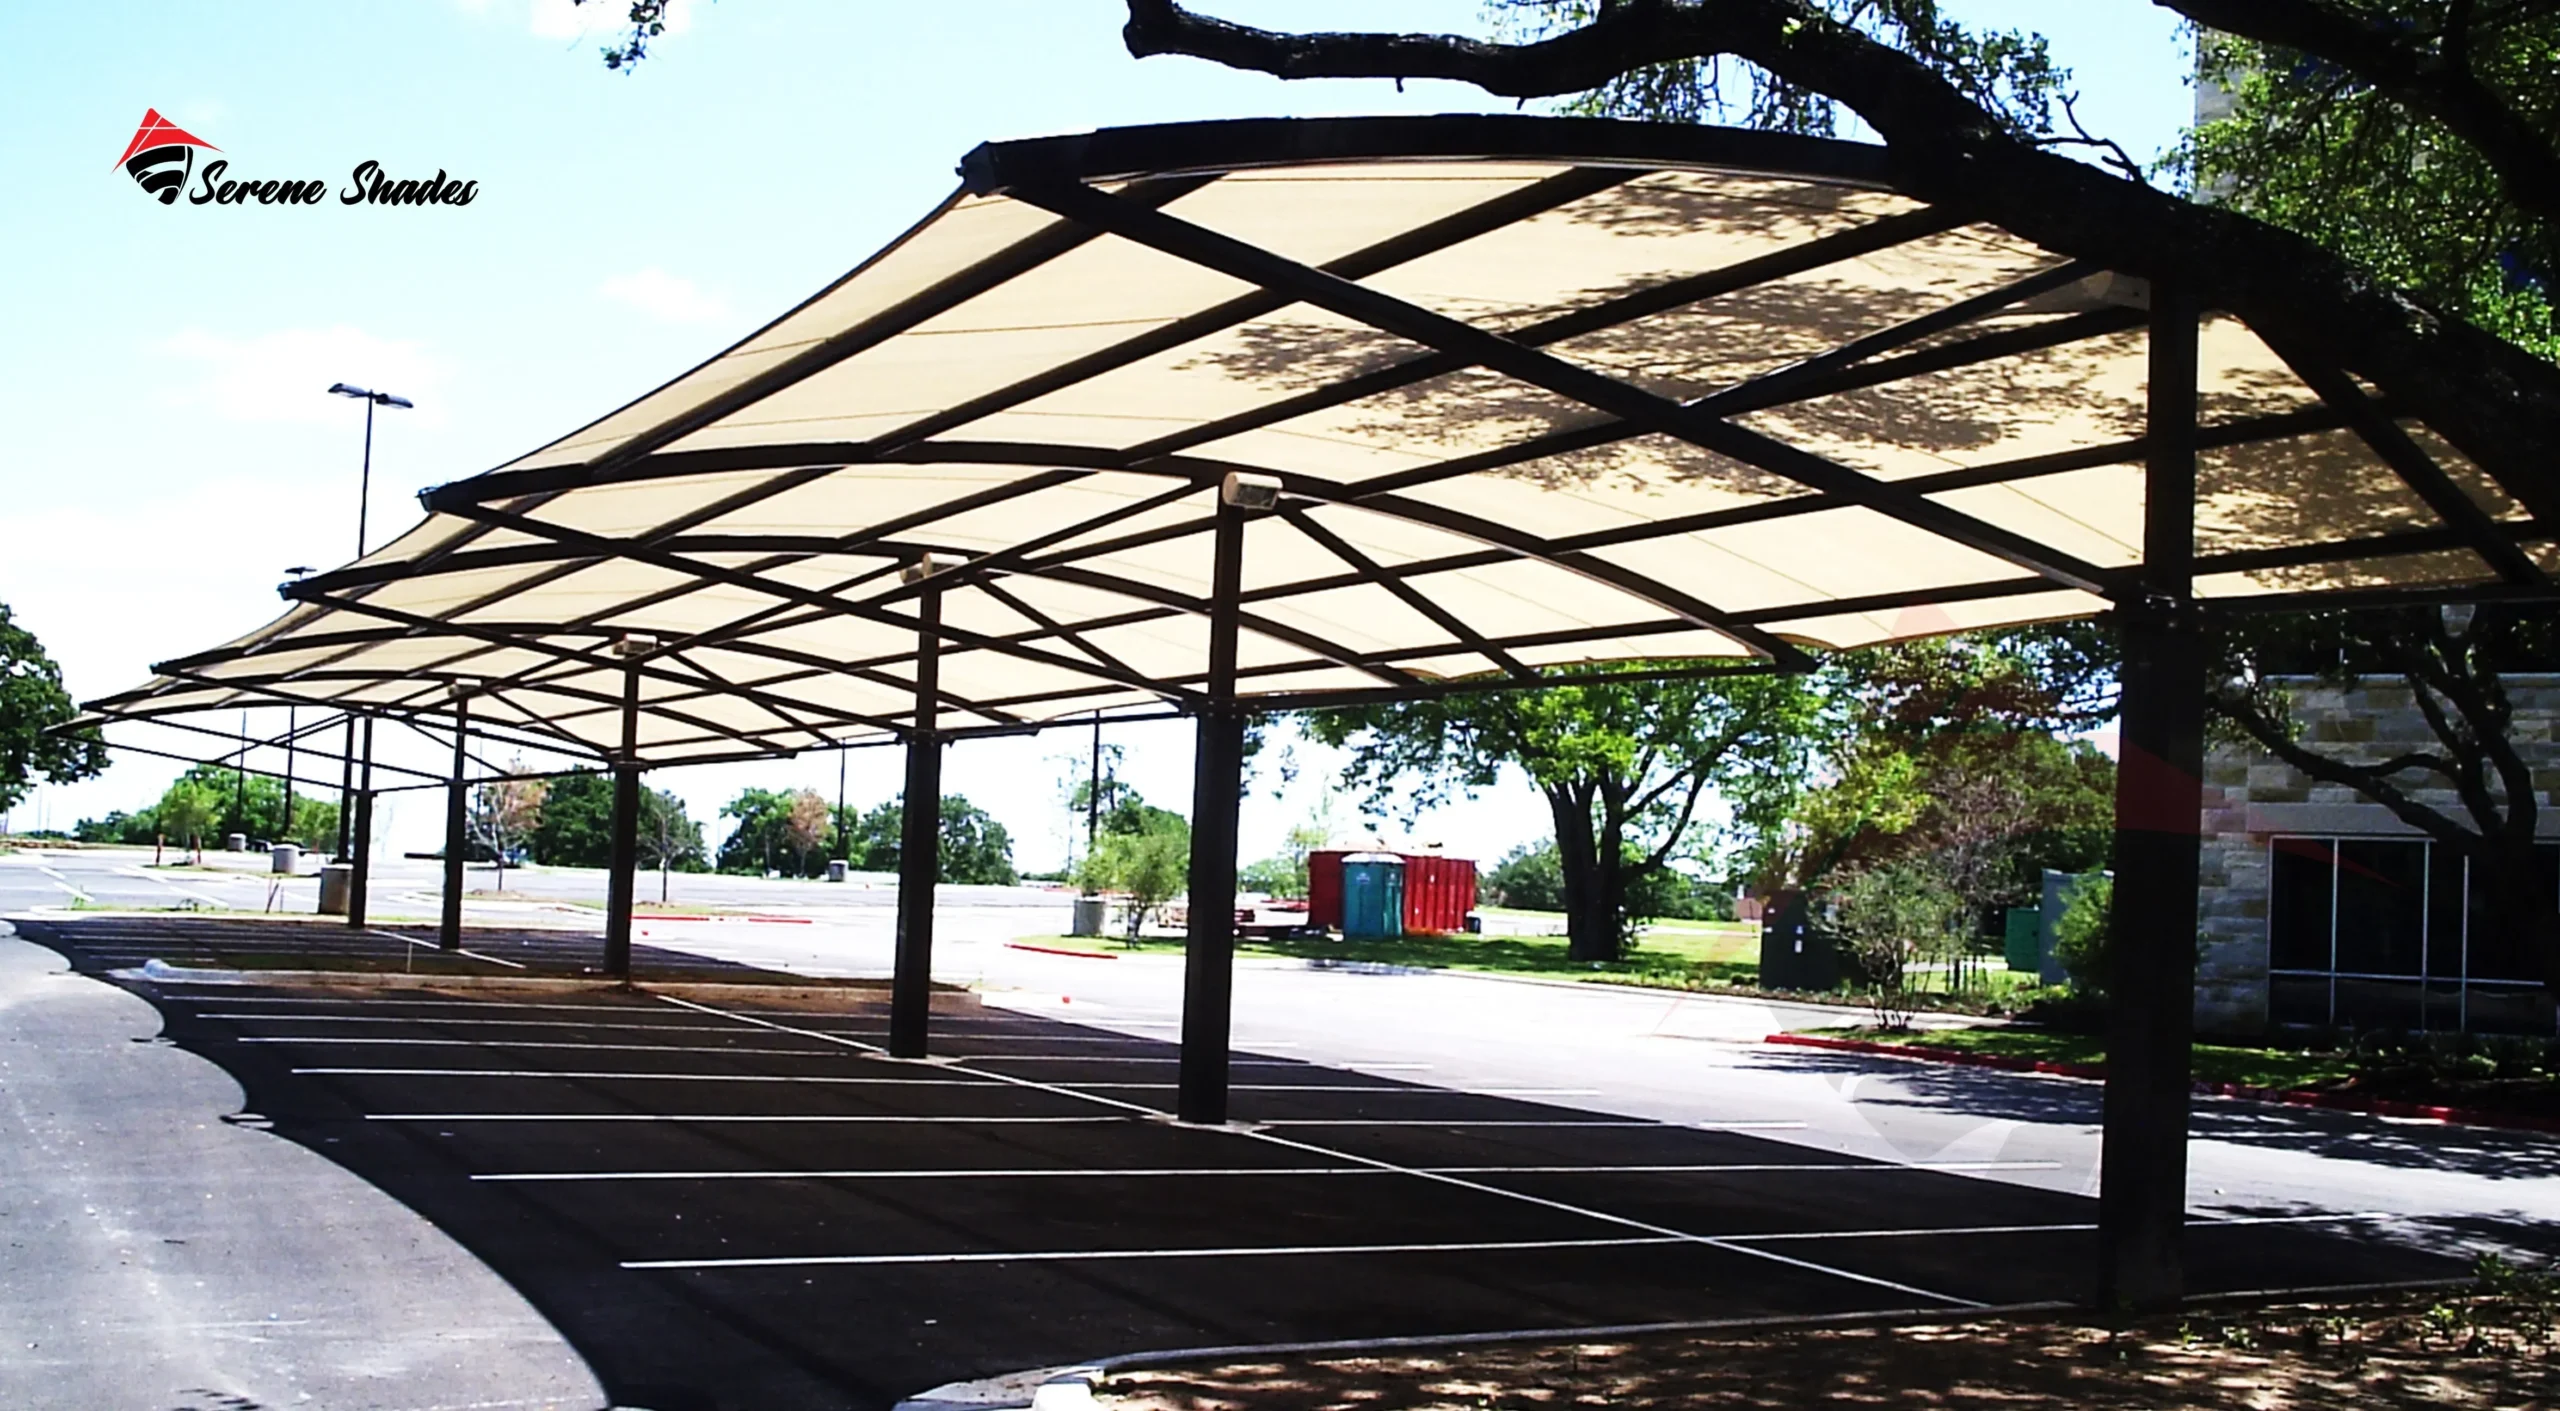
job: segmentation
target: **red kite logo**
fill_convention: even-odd
[[[154,195],[162,205],[173,204],[192,171],[194,149],[221,150],[167,121],[154,109],[149,108],[119,161],[143,190]]]

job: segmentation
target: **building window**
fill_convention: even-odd
[[[2468,861],[2426,839],[2280,836],[2270,840],[2268,908],[2271,1021],[2281,1024],[2334,1024],[2361,1027],[2553,1032],[2554,1009],[2524,938],[2487,924],[2484,900],[2470,886]],[[2560,845],[2537,847],[2544,888],[2560,901]]]

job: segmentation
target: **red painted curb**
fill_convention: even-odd
[[[1008,942],[1006,947],[1032,952],[1073,958],[1115,960],[1119,957],[1114,953],[1085,951],[1017,942]]]
[[[2560,1133],[2560,1118],[2444,1107],[2307,1090],[2284,1090],[2229,1083],[2196,1082],[2190,1086],[2195,1094],[2319,1108],[2362,1114],[2430,1120],[2448,1124]],[[1772,1034],[1764,1040],[1771,1044],[1844,1051],[2018,1072],[2031,1072],[2082,1079],[2104,1079],[2102,1066],[2051,1062],[1917,1045],[1893,1044],[1798,1034]]]
[[[748,922],[778,924],[813,924],[813,918],[801,917],[754,915],[750,915],[745,918]]]

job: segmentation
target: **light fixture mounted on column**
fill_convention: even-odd
[[[625,658],[645,656],[658,650],[660,643],[656,635],[641,633],[626,633],[614,642],[612,649],[615,655]]]
[[[902,566],[899,572],[900,582],[905,585],[914,585],[937,573],[944,571],[953,566],[952,560],[940,559],[930,553],[923,553],[911,562]]]
[[[1283,484],[1279,477],[1245,472],[1230,472],[1225,475],[1221,487],[1221,499],[1224,504],[1243,510],[1267,512],[1277,507]]]

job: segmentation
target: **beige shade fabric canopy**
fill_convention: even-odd
[[[1792,668],[1816,650],[2092,614],[2129,588],[2142,551],[2147,285],[1894,192],[1878,147],[1721,129],[1549,118],[1462,117],[1200,123],[987,145],[963,162],[963,189],[851,274],[698,368],[503,468],[426,492],[427,519],[358,563],[290,586],[288,615],[100,707],[126,713],[221,707],[245,696],[433,714],[461,690],[483,720],[598,757],[622,750],[626,691],[637,693],[636,759],[654,763],[798,750],[931,728],[955,734],[1195,707],[1209,681],[1214,532],[1223,493],[1244,504],[1236,693],[1263,709],[1406,695],[1630,664]],[[2538,588],[2551,553],[2507,491],[2354,377],[2210,312],[2200,337],[2197,594],[2258,608],[2385,592]],[[939,604],[937,703],[920,716],[914,687],[925,597]]]

